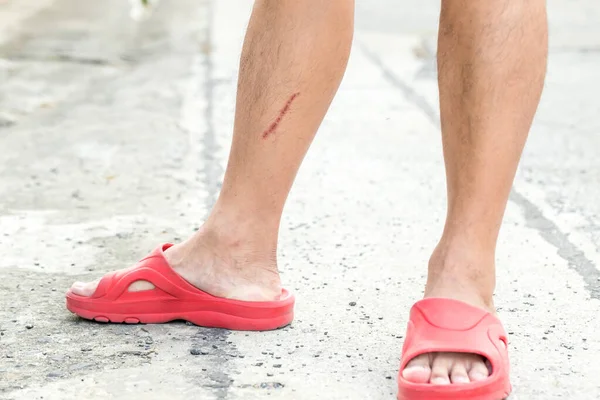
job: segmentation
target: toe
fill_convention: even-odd
[[[71,287],[71,291],[75,294],[88,297],[92,295],[96,289],[97,286],[99,282],[99,280],[95,280],[97,281],[87,282],[88,283],[80,282],[75,282]]]
[[[468,375],[471,381],[480,381],[484,380],[489,376],[489,372],[487,367],[483,358],[479,357],[477,360],[473,361],[469,370]]]
[[[470,381],[467,370],[466,366],[466,362],[463,360],[457,360],[453,365],[450,374],[450,379],[453,384],[460,384],[469,383]]]
[[[408,381],[415,383],[428,383],[431,375],[430,361],[430,357],[427,353],[413,358],[406,366],[402,372],[402,377]]]
[[[440,353],[435,356],[431,367],[432,371],[430,381],[431,384],[436,385],[446,385],[451,383],[450,378],[450,373],[453,362],[452,356],[448,354]]]

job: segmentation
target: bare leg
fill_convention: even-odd
[[[272,300],[281,293],[276,257],[278,230],[283,207],[298,169],[338,87],[346,67],[352,41],[354,2],[347,0],[256,0],[241,55],[233,142],[222,191],[216,205],[200,230],[188,240],[167,250],[166,257],[173,268],[192,284],[214,295],[245,300]],[[97,282],[75,283],[72,289],[76,294],[91,295],[97,286]],[[148,282],[135,282],[129,290],[141,290],[153,287]]]
[[[547,52],[547,27],[544,0],[501,0],[495,1],[443,0],[440,21],[438,52],[438,72],[443,140],[448,192],[448,212],[443,235],[430,260],[425,297],[455,298],[494,312],[492,296],[495,286],[495,247],[503,215],[518,162],[540,97],[545,71]],[[404,378],[418,383],[449,384],[485,379],[489,373],[482,358],[476,355],[452,353],[431,353],[412,359],[403,372]]]

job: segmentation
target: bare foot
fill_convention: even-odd
[[[275,251],[260,252],[245,245],[243,240],[225,238],[207,229],[201,229],[193,237],[182,243],[171,247],[165,251],[165,257],[170,266],[183,278],[196,287],[215,296],[248,301],[270,301],[278,299],[281,293],[281,285],[275,258]],[[73,293],[83,296],[90,296],[94,293],[100,279],[89,282],[75,282],[71,288]],[[131,284],[129,291],[140,291],[154,289],[152,283],[145,281],[138,281]]]

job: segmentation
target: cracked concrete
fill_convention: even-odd
[[[426,262],[443,224],[445,190],[439,131],[434,61],[437,6],[385,0],[358,2],[356,42],[346,77],[298,177],[282,223],[280,261],[284,282],[298,297],[296,322],[282,330],[264,333],[225,332],[179,323],[160,325],[103,325],[77,319],[64,309],[64,291],[75,279],[91,279],[142,257],[159,242],[182,240],[198,227],[218,193],[231,136],[238,57],[251,4],[248,0],[161,1],[150,18],[135,23],[129,16],[129,3],[113,0],[101,2],[74,0],[34,1],[3,0],[0,5],[0,199],[0,399],[210,399],[394,399],[399,355],[409,306],[422,294]],[[510,336],[514,392],[510,399],[599,399],[600,309],[600,162],[596,154],[600,144],[600,54],[600,6],[590,0],[550,0],[551,52],[546,88],[506,214],[498,250],[498,285],[496,302]]]

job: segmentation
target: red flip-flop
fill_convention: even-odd
[[[398,400],[447,400],[451,399],[470,400],[503,400],[511,393],[511,385],[509,379],[509,363],[507,345],[507,336],[498,318],[486,311],[457,300],[441,298],[429,298],[417,302],[411,309],[407,332],[403,348],[398,384],[399,388]],[[412,383],[403,378],[402,372],[409,361],[419,355],[434,352],[456,352],[480,354],[490,362],[493,371],[486,380],[464,384],[435,385]]]
[[[169,265],[164,256],[164,251],[173,245],[166,244],[159,247],[131,268],[107,274],[101,280],[95,292],[89,297],[78,295],[69,290],[66,295],[66,306],[72,312],[83,318],[101,322],[150,323],[161,323],[177,320],[185,320],[200,326],[240,330],[270,330],[280,328],[290,324],[293,319],[294,296],[284,288],[279,299],[275,301],[253,302],[216,297],[198,289],[179,276]],[[127,290],[132,283],[140,280],[152,283],[156,287],[150,290],[134,292]]]

